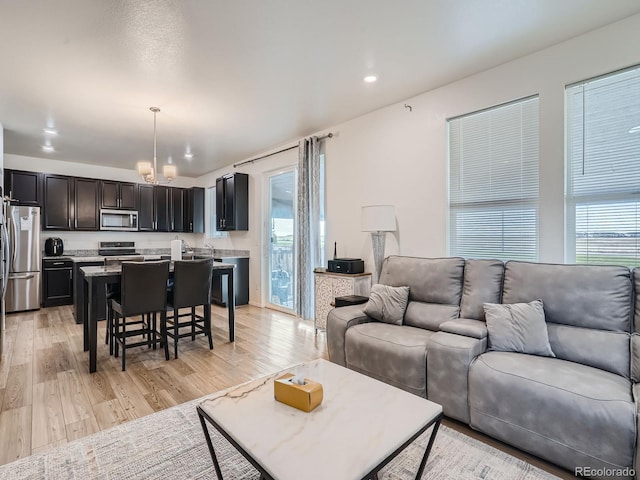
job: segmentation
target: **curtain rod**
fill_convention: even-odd
[[[297,145],[290,146],[274,152],[245,161],[239,163],[233,164],[233,167],[236,168],[240,166],[267,158],[271,156],[291,150],[299,147],[299,145],[295,144]],[[334,134],[330,132],[331,133],[318,137],[318,140],[323,140],[327,138],[332,138]]]

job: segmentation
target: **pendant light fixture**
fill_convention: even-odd
[[[150,107],[150,111],[153,112],[154,118],[153,156],[153,165],[149,162],[137,162],[137,169],[138,173],[147,183],[158,184],[160,183],[157,178],[157,135],[156,116],[161,110],[157,107]],[[177,170],[175,165],[163,165],[163,175],[166,179],[168,183],[177,177]]]

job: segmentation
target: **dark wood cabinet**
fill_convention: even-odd
[[[70,177],[46,174],[44,177],[44,198],[42,220],[43,218],[43,228],[50,230],[71,230],[74,211],[73,193],[74,179]]]
[[[99,230],[99,196],[100,184],[99,180],[94,179],[74,178],[74,202],[75,206],[74,210],[75,216],[73,225],[75,230],[95,231]]]
[[[216,180],[216,206],[217,222],[216,229],[219,231],[242,230],[248,230],[248,174],[236,173],[221,177]]]
[[[204,233],[205,213],[205,188],[193,187],[186,191],[187,199],[187,205],[185,227],[186,231],[192,233]]]
[[[143,231],[204,233],[205,189],[195,187],[190,189],[157,185],[141,184],[58,175],[6,169],[4,187],[7,195],[11,194],[15,205],[41,206],[42,228],[48,230],[65,230],[100,231],[100,209],[138,210],[138,230]],[[231,181],[229,188],[234,188]]]
[[[12,199],[12,204],[34,206],[42,206],[42,174],[37,172],[32,172],[6,169],[4,172],[4,194],[8,196]]]
[[[76,323],[80,324],[84,323],[84,306],[85,302],[84,293],[84,280],[80,271],[80,268],[87,266],[104,266],[104,259],[103,261],[85,262],[73,262],[73,294],[74,314]],[[102,320],[106,318],[106,295],[98,295],[97,302],[98,320]]]
[[[140,231],[155,231],[154,200],[154,185],[140,185],[138,189],[138,223]]]
[[[215,258],[214,261],[234,264],[236,267],[234,270],[234,296],[236,305],[245,305],[249,303],[249,258],[243,257],[235,258]],[[218,275],[214,273],[212,280],[212,288],[211,292],[212,302],[219,305],[226,306],[227,296],[227,277]]]
[[[106,181],[101,181],[101,207],[107,209],[117,209],[118,207],[119,194],[118,191],[118,182]]]
[[[155,231],[166,232],[170,231],[170,199],[170,188],[165,186],[154,186],[154,200],[155,222]]]
[[[178,188],[170,187],[170,210],[169,214],[170,220],[170,230],[173,232],[183,232],[187,231],[185,228],[186,196],[186,190],[182,188]]]
[[[52,306],[73,304],[73,263],[70,259],[60,258],[62,259],[51,260],[47,259],[43,261],[43,306],[47,307]]]
[[[101,181],[101,207],[107,209],[126,209],[135,210],[137,205],[137,194],[136,196],[137,185],[132,183],[128,183],[112,181]]]

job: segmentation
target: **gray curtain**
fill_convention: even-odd
[[[298,228],[296,239],[296,267],[298,275],[297,294],[298,303],[296,309],[298,315],[304,319],[314,319],[314,284],[313,269],[321,266],[320,225],[320,160],[319,141],[317,137],[311,137],[300,141],[299,146],[298,179],[298,196],[297,200]]]

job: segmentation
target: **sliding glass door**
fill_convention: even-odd
[[[295,200],[296,196],[296,170],[294,166],[268,175],[267,179],[268,191],[267,239],[268,243],[268,292],[267,304],[271,307],[293,313],[296,305],[296,277],[294,257],[296,222]]]

